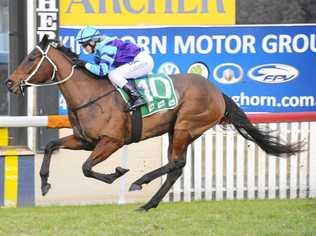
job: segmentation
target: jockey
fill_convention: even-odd
[[[126,79],[134,79],[146,75],[152,71],[154,64],[152,57],[138,46],[128,41],[124,41],[116,37],[109,37],[101,34],[97,29],[88,26],[80,30],[76,36],[76,40],[88,54],[95,54],[94,63],[77,60],[73,62],[80,67],[84,67],[95,75],[100,76],[108,75],[108,77],[113,84],[121,88],[130,96],[132,103],[129,110],[135,110],[135,108],[142,106],[146,103],[137,90],[134,84]]]

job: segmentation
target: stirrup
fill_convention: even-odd
[[[137,108],[142,106],[146,104],[146,101],[144,99],[140,98],[137,100],[141,100],[141,102],[137,104],[137,103],[132,104],[129,108],[130,111],[135,111]],[[137,101],[136,99],[135,103]]]

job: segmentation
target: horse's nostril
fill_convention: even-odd
[[[9,79],[5,81],[5,84],[7,88],[8,88],[12,87],[13,83],[13,81]]]

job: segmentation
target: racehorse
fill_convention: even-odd
[[[86,177],[91,177],[109,184],[127,172],[128,170],[120,167],[116,168],[114,173],[110,174],[99,173],[92,170],[94,166],[105,160],[114,152],[126,144],[131,143],[131,114],[126,111],[126,103],[108,79],[98,79],[84,69],[73,66],[73,58],[79,57],[55,40],[50,40],[45,35],[40,43],[25,58],[5,83],[10,92],[17,94],[24,94],[25,88],[29,86],[52,85],[57,84],[65,99],[69,110],[69,118],[74,134],[49,142],[45,148],[44,156],[40,172],[42,194],[45,195],[49,190],[51,186],[48,181],[50,161],[53,151],[60,148],[78,150],[82,149],[93,151],[83,165],[82,170]],[[182,170],[186,163],[186,154],[188,145],[203,134],[208,129],[223,122],[231,123],[240,134],[245,138],[252,141],[261,147],[266,153],[277,156],[290,155],[303,151],[303,143],[287,144],[265,131],[260,129],[251,124],[243,110],[230,98],[220,91],[204,77],[194,74],[170,75],[179,101],[175,108],[143,118],[143,127],[141,135],[142,140],[168,133],[169,139],[168,155],[169,163],[144,175],[133,183],[129,190],[133,191],[142,189],[142,186],[167,173],[166,180],[154,196],[138,210],[146,211],[157,206],[175,182],[182,175]]]

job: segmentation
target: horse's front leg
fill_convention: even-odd
[[[71,135],[60,139],[54,140],[48,143],[45,148],[43,161],[42,164],[40,172],[41,180],[41,186],[42,196],[46,195],[49,190],[51,186],[48,182],[49,172],[49,170],[51,158],[53,151],[54,151],[60,148],[76,150],[84,149],[87,150],[91,150],[91,148],[84,143],[73,135]]]
[[[107,159],[110,155],[123,146],[123,144],[113,139],[106,136],[105,135],[98,143],[96,147],[89,157],[83,165],[82,168],[83,172],[86,177],[90,177],[104,182],[110,184],[115,180],[130,170],[119,167],[116,168],[114,173],[110,174],[104,174],[93,171],[92,168],[99,163]]]

